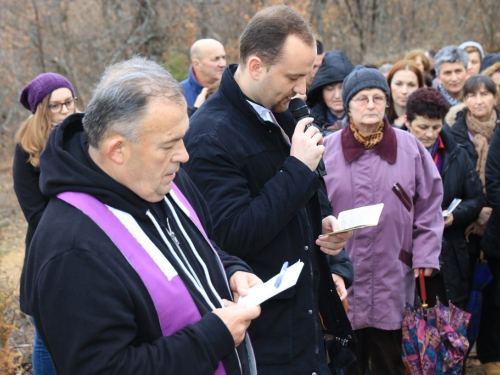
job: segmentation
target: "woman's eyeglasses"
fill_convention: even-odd
[[[384,105],[386,102],[386,97],[384,96],[375,96],[371,98],[365,96],[361,96],[361,97],[351,99],[355,102],[360,106],[367,106],[370,100],[371,99],[375,105]]]
[[[63,103],[50,103],[48,106],[49,110],[53,113],[60,113],[62,110],[63,106],[66,106],[67,110],[73,110],[75,107],[75,102],[77,99],[76,97],[74,98],[69,99]]]

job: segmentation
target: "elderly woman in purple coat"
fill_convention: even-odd
[[[324,142],[326,149],[324,159],[327,173],[325,180],[329,198],[332,204],[335,216],[346,210],[381,203],[385,203],[378,226],[357,230],[345,245],[354,267],[354,282],[349,291],[349,317],[359,342],[354,349],[359,361],[348,367],[347,374],[363,374],[369,350],[372,374],[406,374],[401,357],[402,323],[405,301],[414,302],[415,278],[421,268],[428,277],[438,269],[444,223],[441,208],[443,190],[439,173],[426,149],[415,137],[404,131],[392,128],[384,116],[386,105],[390,90],[382,74],[376,70],[357,66],[343,83],[343,102],[349,121],[344,129],[326,138]]]

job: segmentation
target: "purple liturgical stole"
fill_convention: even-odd
[[[156,252],[152,255],[136,238],[147,237],[142,230],[130,215],[109,207],[90,195],[77,192],[64,192],[57,195],[58,198],[79,209],[93,220],[109,237],[141,278],[151,297],[157,312],[163,336],[170,336],[187,325],[195,323],[201,319],[199,311],[186,287],[174,268],[162,254],[159,263],[156,257],[160,253],[148,238],[149,244],[154,246]],[[191,219],[199,229],[211,246],[210,242],[194,210],[179,189],[172,182],[173,198],[177,203]],[[127,222],[132,221],[132,227],[136,229],[138,233],[132,234],[125,224],[120,220],[114,212],[118,213],[120,217],[124,216]],[[226,374],[221,360],[214,375],[222,375]]]

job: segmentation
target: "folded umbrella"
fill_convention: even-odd
[[[402,326],[403,339],[402,344],[403,351],[402,358],[409,375],[453,374],[458,375],[462,372],[465,354],[468,350],[469,344],[467,337],[467,328],[470,318],[470,314],[459,309],[451,303],[446,307],[437,299],[436,307],[430,308],[415,308],[408,303],[406,304]],[[419,276],[422,287],[423,281],[423,272]],[[425,286],[421,291],[422,297],[425,298]]]

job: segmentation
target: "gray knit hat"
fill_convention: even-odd
[[[361,65],[357,65],[354,69],[344,80],[342,90],[342,97],[344,109],[347,113],[348,109],[348,105],[353,96],[362,90],[377,88],[383,90],[388,99],[390,95],[390,90],[387,81],[381,72],[376,69],[371,68],[367,68]]]

